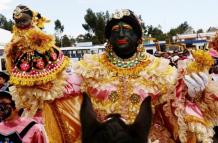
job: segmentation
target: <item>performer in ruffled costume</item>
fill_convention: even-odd
[[[213,127],[217,122],[218,109],[217,98],[218,93],[215,89],[215,85],[209,80],[207,74],[203,72],[212,64],[210,57],[204,56],[209,62],[203,63],[201,69],[197,70],[198,64],[198,60],[191,64],[197,65],[195,69],[190,68],[179,73],[176,68],[170,66],[168,60],[154,57],[145,52],[143,43],[141,26],[139,21],[132,11],[128,10],[122,10],[114,13],[105,28],[105,35],[108,40],[104,54],[85,55],[83,60],[73,64],[73,72],[64,77],[68,61],[63,58],[60,50],[54,46],[45,49],[37,48],[31,49],[31,45],[27,51],[38,51],[33,54],[26,54],[22,51],[23,56],[19,56],[18,60],[12,61],[19,53],[9,49],[15,49],[19,52],[17,44],[20,40],[12,40],[7,49],[6,57],[7,61],[11,65],[7,67],[9,72],[16,80],[12,81],[15,85],[13,94],[19,106],[24,107],[33,114],[39,108],[43,110],[43,117],[46,129],[50,142],[55,143],[65,143],[80,142],[81,134],[79,113],[82,100],[81,92],[85,92],[89,94],[94,108],[98,116],[98,120],[104,122],[106,116],[112,113],[119,113],[124,120],[128,124],[132,123],[138,113],[140,105],[145,97],[152,96],[153,116],[153,123],[150,133],[150,142],[171,143],[177,142],[190,143],[203,142],[205,143],[212,142],[213,132]],[[57,65],[59,70],[48,79],[43,77],[43,72],[39,74],[34,74],[35,80],[32,76],[28,82],[22,78],[27,73],[31,73],[35,67],[38,69],[34,60],[30,60],[32,64],[30,69],[22,71],[22,59],[28,55],[39,55],[43,58],[46,52],[51,50],[48,54],[50,58],[44,58],[49,59],[47,63],[52,63],[52,50],[56,51],[57,59],[62,62]],[[37,108],[28,108],[30,104],[37,105]],[[48,71],[44,67],[42,71]],[[39,78],[36,76],[42,74]],[[25,31],[21,36],[26,34]]]
[[[179,72],[173,67],[169,66],[169,61],[161,58],[157,58],[145,52],[142,41],[142,34],[140,24],[135,15],[130,10],[122,10],[114,13],[111,20],[107,24],[105,30],[107,41],[106,51],[102,54],[94,55],[85,55],[83,60],[74,65],[75,73],[81,76],[83,80],[81,84],[81,91],[89,93],[95,110],[100,120],[104,122],[106,115],[113,113],[120,113],[127,123],[132,123],[138,111],[139,106],[146,96],[152,96],[154,112],[154,118],[150,133],[150,138],[152,142],[157,141],[166,143],[173,142],[188,142],[192,143],[199,142],[212,142],[213,133],[213,127],[217,122],[217,92],[215,89],[215,85],[208,77],[207,71],[213,63],[213,61],[209,54],[202,51],[193,52],[195,60],[187,68]],[[200,58],[203,62],[199,62]]]

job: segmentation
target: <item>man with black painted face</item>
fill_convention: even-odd
[[[137,42],[139,38],[137,36],[131,25],[128,24],[124,22],[120,22],[118,23],[112,27],[111,35],[109,40],[110,42],[113,46],[113,50],[116,54],[117,55],[122,58],[125,59],[132,57],[137,51]]]
[[[46,134],[42,125],[37,123],[33,120],[29,118],[24,118],[19,116],[18,111],[15,107],[15,103],[12,99],[12,96],[7,92],[4,91],[0,92],[0,140],[1,143],[48,143],[47,139]]]
[[[74,70],[76,74],[81,76],[83,80],[81,82],[81,91],[89,94],[93,105],[94,111],[96,111],[97,117],[99,121],[104,122],[107,120],[107,116],[114,113],[119,114],[126,124],[132,124],[137,116],[141,103],[146,97],[151,96],[152,98],[152,104],[154,108],[154,118],[149,137],[151,141],[172,142],[176,140],[172,137],[168,128],[164,124],[168,126],[173,125],[173,120],[166,124],[160,117],[162,108],[162,107],[157,106],[163,103],[168,104],[167,101],[171,99],[168,93],[172,93],[175,88],[177,73],[176,69],[170,66],[168,61],[164,59],[160,59],[146,53],[143,43],[142,30],[141,25],[139,20],[132,11],[125,9],[113,13],[112,17],[105,26],[105,35],[108,41],[104,53],[97,55],[85,55],[83,60],[75,64],[75,69]],[[144,129],[138,128],[139,132]]]

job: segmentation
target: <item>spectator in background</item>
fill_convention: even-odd
[[[212,79],[213,80],[218,83],[218,65],[214,65],[210,70],[210,74]]]
[[[171,66],[175,66],[177,69],[177,63],[179,60],[179,56],[177,55],[175,55],[171,57],[170,60],[170,64]]]
[[[166,52],[165,51],[162,55],[163,58],[170,59],[170,53]]]
[[[20,117],[18,113],[19,112],[15,107],[15,103],[12,99],[12,97],[9,92],[4,91],[0,91],[0,121],[1,119],[0,128],[0,142],[3,143],[48,143],[46,134],[42,125],[33,120],[34,119]]]
[[[0,91],[9,91],[8,86],[9,88],[9,83],[8,82],[10,77],[9,76],[9,75],[4,72],[0,71]]]
[[[189,50],[185,49],[182,53],[179,53],[179,58],[177,62],[177,67],[179,71],[186,68],[191,61],[192,63],[193,58],[191,52]]]

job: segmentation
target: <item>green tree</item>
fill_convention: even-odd
[[[189,25],[187,21],[185,21],[185,22],[179,25],[178,27],[170,29],[171,30],[167,33],[166,40],[169,44],[172,40],[172,37],[177,35],[178,34],[182,34],[192,32],[190,31],[194,32],[192,27]]]
[[[146,27],[146,35],[149,36],[150,36],[157,39],[158,40],[165,40],[166,36],[160,28],[160,26],[158,27],[154,27],[151,25],[147,26]]]
[[[4,29],[11,31],[12,31],[13,27],[13,23],[12,20],[9,20],[9,22],[8,20],[6,24],[5,22]]]
[[[55,32],[56,46],[62,47],[62,36],[61,36],[64,30],[64,24],[63,26],[58,18],[54,23],[55,25]]]
[[[198,28],[197,33],[203,33],[204,32],[203,29],[199,29]]]
[[[145,25],[144,20],[143,22],[142,17],[143,16],[139,15],[139,20],[141,21],[141,25],[143,33],[143,36],[146,36],[146,34],[148,31],[147,32],[147,27]]]
[[[7,20],[5,16],[1,14],[0,15],[0,28],[7,30],[12,31],[13,24],[12,20]]]
[[[65,34],[62,38],[62,47],[68,47],[72,46],[72,43],[70,38],[66,35]]]
[[[174,28],[170,29],[170,30],[167,34],[166,41],[167,43],[171,43],[172,39],[172,37],[177,35],[178,33],[176,28]]]
[[[102,44],[106,41],[104,33],[105,25],[109,18],[109,13],[107,10],[104,14],[104,12],[100,12],[94,13],[91,9],[87,9],[87,12],[85,16],[84,17],[86,23],[81,25],[83,26],[83,27],[88,33],[88,35],[83,35],[84,40],[88,40],[90,37],[90,39],[93,43],[94,44]]]
[[[1,14],[0,15],[0,27],[3,28],[5,23],[7,22],[7,20],[5,16]]]
[[[71,43],[71,46],[75,46],[76,40],[76,38],[75,40],[72,36],[70,39]]]
[[[64,30],[64,27],[61,23],[59,19],[58,19],[54,22],[55,24],[55,30],[57,34],[62,34]]]
[[[84,35],[82,34],[78,35],[75,41],[80,42],[88,42],[92,41],[92,43],[95,36],[92,36],[88,33]]]
[[[183,34],[184,33],[192,27],[190,26],[189,25],[186,20],[185,22],[181,24],[176,28],[177,30],[177,34]]]

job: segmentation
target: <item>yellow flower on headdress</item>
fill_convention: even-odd
[[[55,43],[54,37],[50,35],[48,35],[42,32],[43,31],[35,30],[31,30],[27,32],[28,36],[28,39],[30,43],[30,47],[32,50],[36,50],[42,53],[43,52],[48,50],[52,47],[54,47]]]
[[[197,50],[193,52],[192,53],[194,60],[194,61],[189,64],[187,68],[188,73],[197,72],[206,71],[204,70],[209,70],[212,65],[214,64],[214,60],[213,59],[210,55],[208,51],[207,52],[202,50]]]
[[[51,21],[47,19],[46,18],[41,16],[42,15],[37,12],[33,12],[33,23],[38,27],[41,29],[43,29],[45,24],[45,23],[49,23]]]

